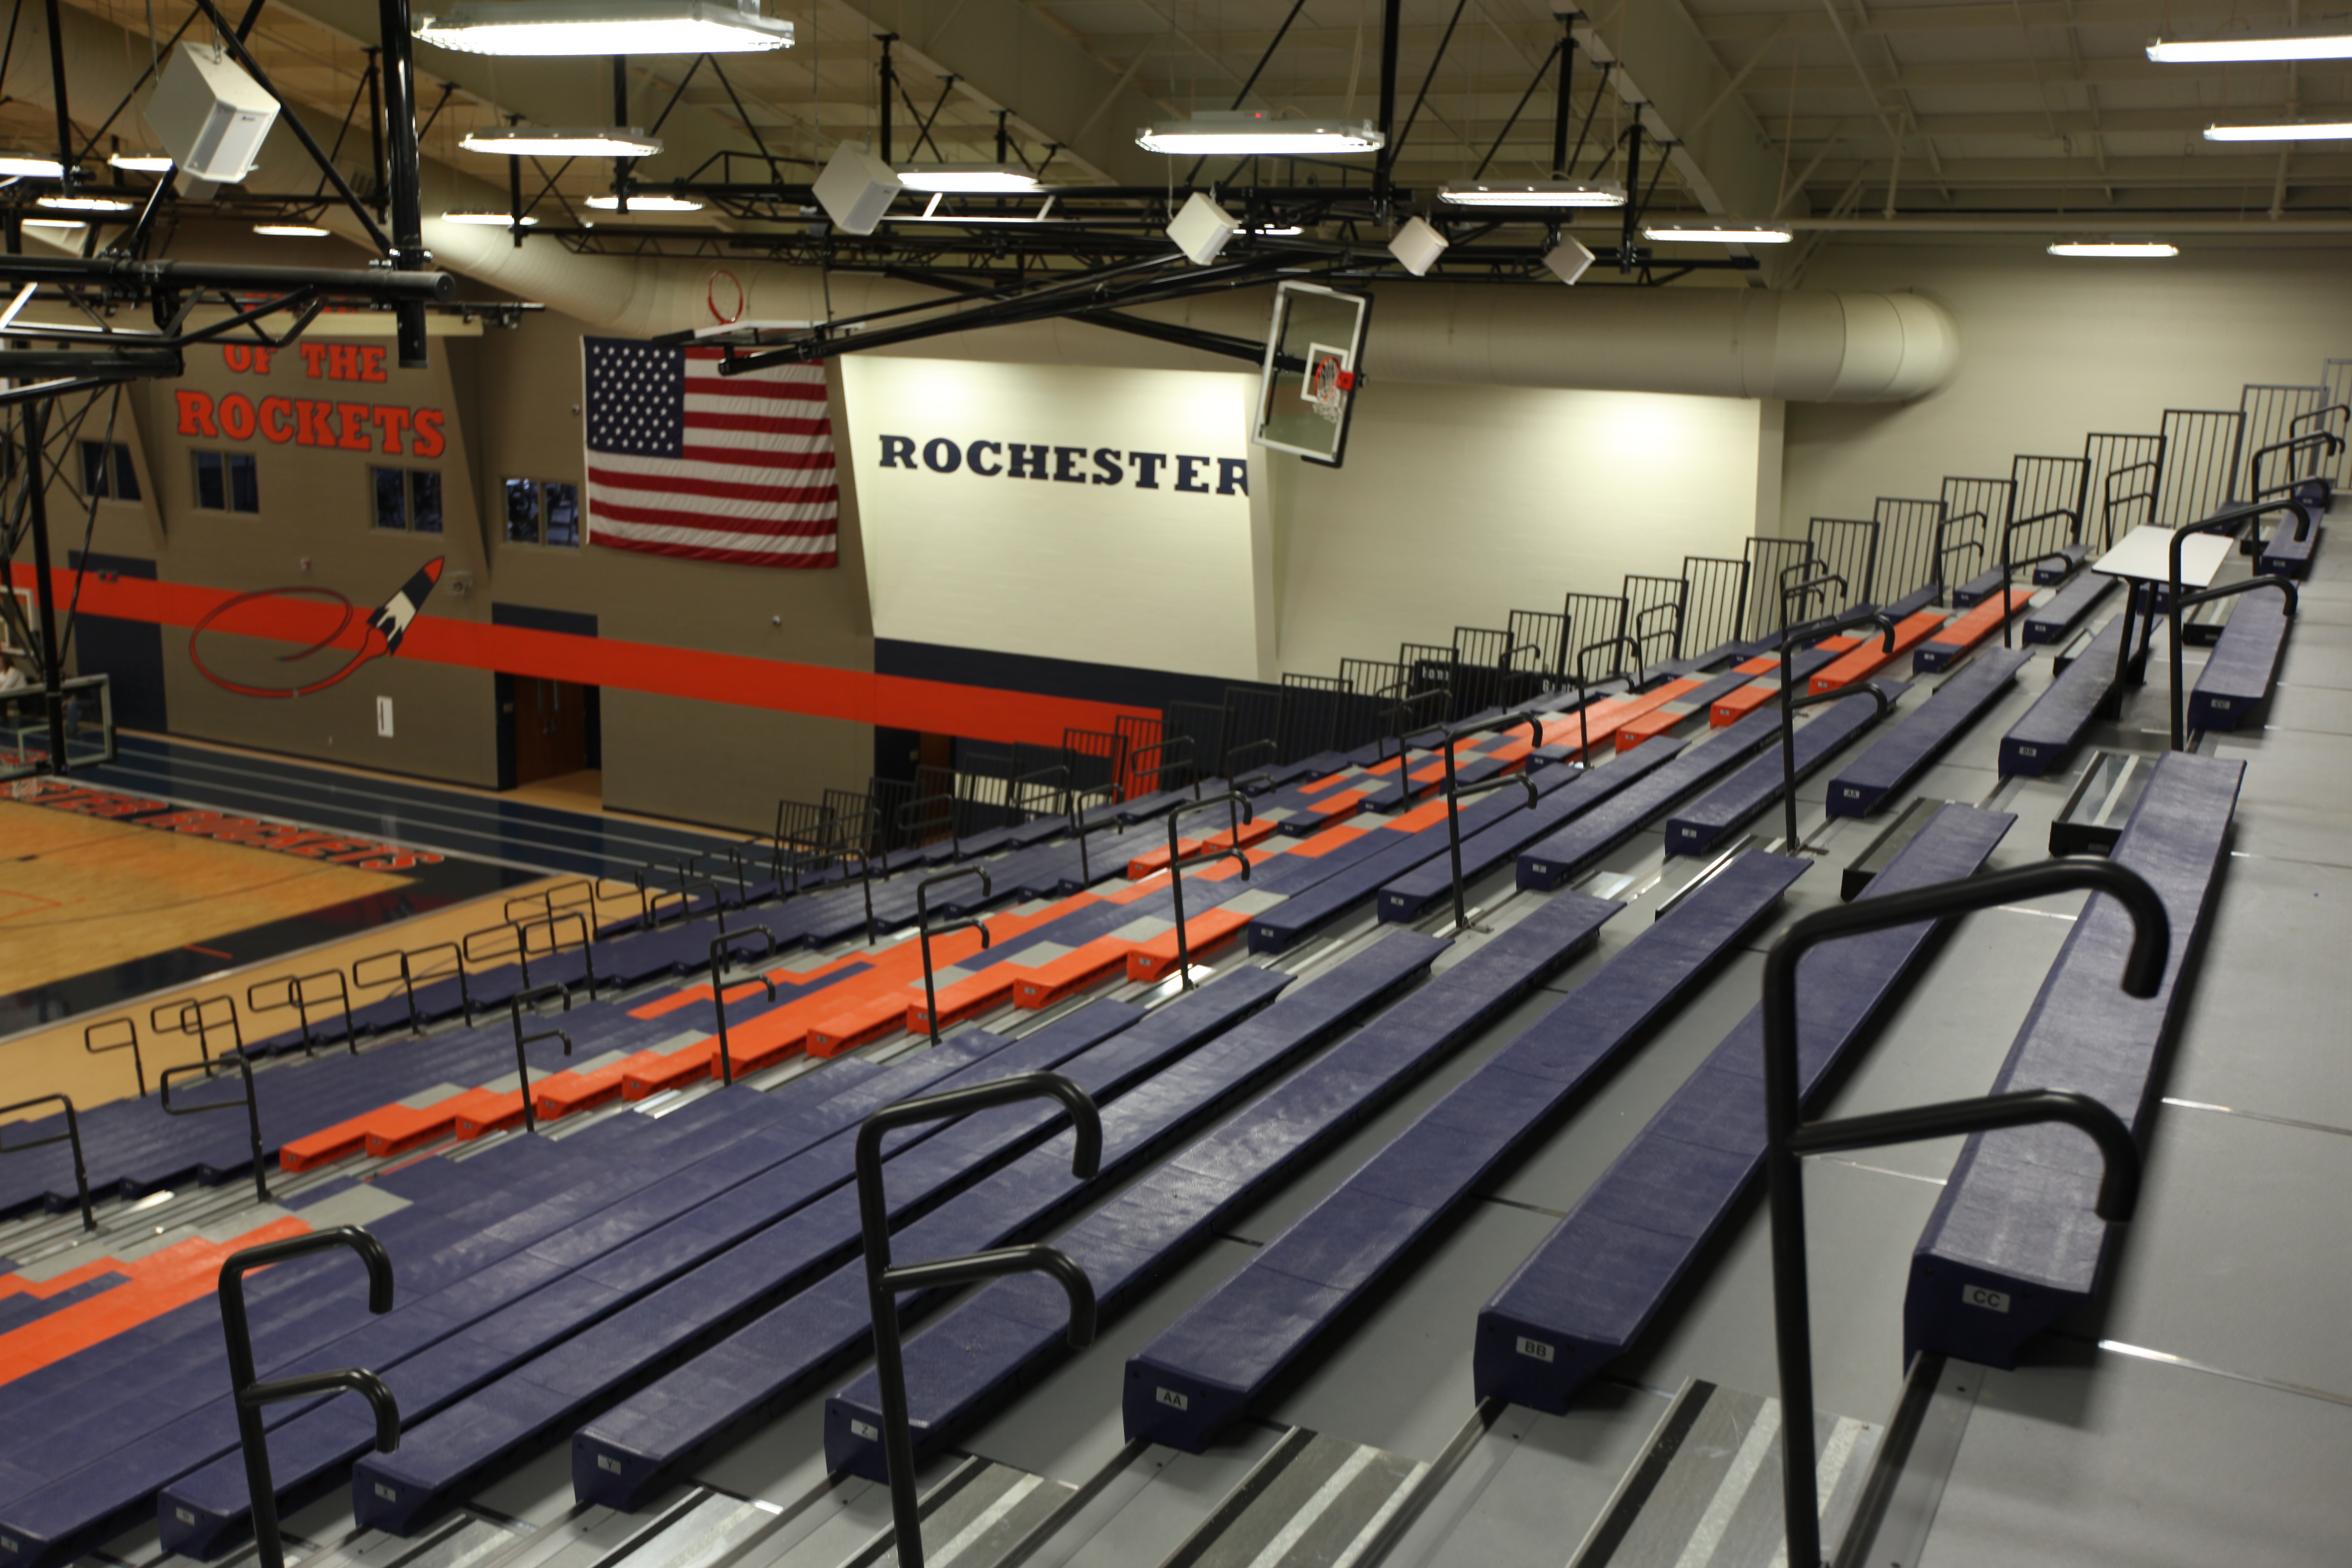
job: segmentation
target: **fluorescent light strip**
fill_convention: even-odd
[[[508,0],[495,5],[457,5],[446,14],[426,16],[415,24],[414,36],[420,41],[454,51],[490,56],[573,56],[713,54],[774,51],[791,47],[795,39],[792,22],[764,18],[755,9],[704,0]]]
[[[2098,242],[2078,241],[2056,243],[2047,246],[2047,253],[2055,256],[2074,258],[2163,258],[2179,255],[2177,247],[2166,242],[2149,241],[2116,241]]]
[[[899,167],[895,171],[904,187],[913,191],[957,194],[1032,194],[1042,188],[1034,174],[1015,165],[949,163]]]
[[[45,195],[37,199],[37,206],[52,210],[99,213],[120,213],[132,210],[133,204],[129,201],[111,197]]]
[[[2147,47],[2147,58],[2157,63],[2227,63],[2352,58],[2352,35],[2195,41],[2153,40]]]
[[[174,160],[168,155],[126,153],[118,152],[110,155],[107,161],[110,167],[126,172],[160,174],[172,172],[176,166]]]
[[[656,155],[663,150],[662,141],[635,129],[489,127],[468,132],[461,140],[461,146],[469,151],[509,156],[604,157],[642,158]]]
[[[1347,154],[1377,152],[1386,143],[1383,134],[1368,122],[1350,125],[1265,120],[1236,116],[1228,121],[1221,117],[1203,117],[1193,121],[1139,129],[1135,142],[1142,150],[1173,155],[1284,155]]]
[[[1664,226],[1644,226],[1643,238],[1658,241],[1689,241],[1757,245],[1789,243],[1793,237],[1790,230],[1761,226],[1668,225]]]
[[[28,216],[22,220],[25,227],[61,230],[77,230],[85,228],[89,226],[85,220],[69,218]]]
[[[2217,142],[2263,142],[2352,139],[2352,121],[2335,121],[2232,126],[2211,125],[2202,133],[2205,139]]]
[[[667,195],[634,195],[629,197],[627,211],[634,212],[673,213],[700,211],[703,204],[688,199]],[[621,211],[619,197],[608,194],[588,196],[584,204],[593,209],[607,211]]]
[[[254,226],[252,232],[260,236],[278,237],[320,237],[328,236],[331,231],[323,226],[296,224],[258,224]]]
[[[1448,205],[1485,207],[1535,208],[1621,208],[1628,199],[1622,187],[1605,183],[1556,181],[1518,184],[1451,183],[1439,185],[1438,198]]]
[[[446,212],[440,216],[442,221],[459,225],[506,227],[511,227],[517,221],[509,214],[488,212]],[[535,216],[526,215],[519,220],[524,227],[534,226],[541,221]]]
[[[62,179],[63,168],[58,160],[33,155],[0,154],[0,177]]]

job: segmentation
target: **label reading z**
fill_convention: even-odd
[[[1163,1386],[1156,1388],[1155,1398],[1158,1403],[1180,1411],[1189,1411],[1189,1400],[1185,1395]]]
[[[1965,1304],[2005,1314],[2010,1310],[2011,1298],[2007,1293],[1976,1286],[1963,1286],[1962,1298]]]
[[[852,1417],[849,1424],[853,1434],[856,1437],[868,1441],[878,1441],[879,1434],[877,1428],[870,1424]]]
[[[1549,1364],[1555,1361],[1555,1348],[1548,1343],[1522,1336],[1517,1339],[1516,1345],[1518,1353]]]

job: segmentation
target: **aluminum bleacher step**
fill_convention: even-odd
[[[1827,797],[1828,814],[1832,816],[1865,816],[1873,814],[1915,779],[2011,685],[2031,654],[2027,649],[1981,649],[1966,668],[1951,674],[1926,701],[1896,723],[1864,753],[1830,780]]]
[[[2042,1088],[2082,1092],[2099,1100],[2137,1134],[2146,1123],[2156,1065],[2175,1026],[2183,979],[2198,963],[2245,766],[2239,762],[2170,752],[2161,757],[2110,858],[2145,878],[2164,901],[2172,943],[2158,994],[2145,1000],[2127,995],[2118,984],[2134,925],[2119,902],[2095,894],[2077,918],[1992,1086],[1992,1092]],[[2069,1127],[2047,1124],[1972,1136],[1965,1144],[1915,1250],[1905,1300],[1906,1357],[1925,1350],[1992,1366],[2013,1367],[2026,1341],[2092,1299],[2115,1232],[2094,1210],[2103,1164],[2091,1141]]]
[[[1549,901],[1404,998],[1285,1083],[1055,1238],[1055,1244],[1087,1273],[1095,1291],[1099,1322],[1111,1320],[1207,1244],[1224,1219],[1272,1190],[1584,949],[1622,905],[1570,893]],[[1060,1289],[1050,1280],[1025,1278],[992,1282],[905,1346],[909,1420],[919,1453],[932,1450],[1003,1403],[1065,1350]],[[824,1421],[828,1468],[880,1479],[887,1476],[879,1442],[879,1387],[869,1373],[828,1399]]]
[[[573,1491],[583,1502],[633,1508],[660,1490],[698,1458],[811,1392],[865,1349],[871,1331],[863,1268],[854,1258],[856,1217],[845,1213],[844,1236],[833,1254],[850,1262],[577,1430],[572,1446]],[[1099,1183],[1109,1185],[1150,1160],[1201,1122],[1413,983],[1448,943],[1411,931],[1391,931],[1204,1047],[1184,1064],[1105,1110]],[[896,1244],[908,1258],[951,1256],[1024,1239],[1065,1215],[1094,1189],[1069,1174],[1070,1143],[1066,1133],[902,1230]],[[383,1471],[400,1456],[376,1456],[362,1467],[367,1489],[381,1480],[403,1486]],[[1244,968],[1219,976],[1192,996],[1209,995],[1254,971]],[[919,1297],[900,1306],[909,1320],[927,1303]],[[400,1515],[411,1512],[407,1493],[391,1500]]]
[[[2077,542],[2059,545],[2053,553],[2063,559],[2056,562],[2046,560],[2037,562],[2032,569],[2032,581],[2037,586],[2053,586],[2063,582],[2078,569],[2089,554],[2088,548]]]
[[[1199,1453],[1234,1423],[1263,1409],[1270,1389],[1297,1361],[1339,1334],[1352,1310],[1379,1289],[1422,1238],[1454,1222],[1493,1171],[1547,1133],[1591,1078],[1643,1040],[1697,988],[1807,868],[1806,862],[1756,852],[1741,856],[1634,939],[1590,977],[1129,1359],[1122,1400],[1128,1437]]]
[[[1914,674],[1939,673],[1954,667],[2000,628],[2005,619],[2027,608],[2032,597],[2031,589],[2014,588],[2005,595],[1991,595],[1963,616],[1948,623],[1936,637],[1916,647],[1913,656]]]
[[[1677,811],[1665,825],[1665,848],[1670,857],[1706,854],[1744,822],[1780,799],[1785,784],[1782,753],[1776,742],[1704,796]],[[1800,783],[1828,763],[1843,750],[1882,721],[1879,707],[1868,694],[1860,694],[1821,707],[1793,733],[1791,749],[1795,774]],[[1909,690],[1906,682],[1875,682],[1893,703]]]
[[[1731,1212],[1762,1164],[1764,1140],[1761,1007],[1749,1013],[1674,1094],[1479,1313],[1474,1349],[1475,1394],[1561,1413],[1583,1384],[1634,1343]],[[1800,1000],[1800,1082],[1807,1098],[1893,1004],[1924,960],[1939,922],[1927,921],[1836,942],[1808,956]],[[1873,880],[1864,899],[1974,874],[2015,818],[1967,806],[1947,805]]]
[[[2062,765],[2094,719],[2115,717],[2119,702],[2118,658],[2130,617],[2120,615],[2110,621],[2083,652],[2068,665],[2004,736],[2000,745],[1998,767],[2001,776],[2045,777]]]
[[[1644,824],[1668,811],[1685,797],[1729,772],[1778,737],[1778,713],[1758,711],[1691,748],[1566,826],[1519,852],[1515,884],[1522,890],[1555,889],[1586,866],[1633,837]]]
[[[2190,731],[2234,731],[2269,695],[2293,619],[2286,612],[2284,591],[2266,588],[2240,595],[2221,637],[2209,656],[2188,697],[2186,721]]]

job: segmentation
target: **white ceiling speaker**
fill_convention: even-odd
[[[1193,263],[1205,266],[1214,261],[1230,239],[1241,228],[1240,223],[1207,195],[1195,192],[1164,231]]]
[[[840,143],[813,186],[815,198],[836,227],[845,232],[863,236],[872,234],[904,185],[891,166],[871,153],[863,143],[845,141]]]
[[[182,42],[166,63],[144,112],[148,123],[182,170],[199,178],[221,184],[240,183],[252,169],[279,111],[279,104],[225,54],[205,45]]]
[[[1572,286],[1577,283],[1596,259],[1594,253],[1572,237],[1563,237],[1560,244],[1547,253],[1543,258],[1544,265],[1565,284]]]
[[[1448,242],[1441,233],[1417,216],[1402,227],[1389,244],[1390,253],[1410,272],[1416,277],[1426,276],[1448,247]]]

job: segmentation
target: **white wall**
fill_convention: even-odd
[[[1841,238],[1811,266],[1808,289],[1892,290],[1913,288],[1945,303],[1960,324],[1961,359],[1958,374],[1938,392],[1902,405],[1789,405],[1780,531],[1799,536],[1811,516],[1868,517],[1875,497],[1936,497],[1944,475],[2005,476],[2014,454],[2080,455],[2087,432],[2156,433],[2165,408],[2235,408],[2244,383],[2316,384],[2323,358],[2352,356],[2352,251],[2342,248],[2231,248],[2184,239],[2182,256],[2166,260],[2084,260],[2048,257],[2037,243],[1965,247],[1859,243]]]
[[[1303,674],[1335,675],[1341,657],[1394,659],[1401,641],[1449,643],[1457,625],[1502,628],[1511,608],[1557,610],[1566,591],[1614,592],[1627,573],[1679,575],[1684,555],[1739,556],[1758,521],[1759,465],[1772,460],[1769,405],[1750,400],[1664,395],[1535,390],[1381,383],[1375,375],[1358,401],[1344,467],[1337,470],[1272,458],[1281,612],[1279,667]],[[1377,319],[1369,359],[1377,365]]]
[[[1245,423],[1254,374],[1118,370],[855,356],[843,359],[853,463],[867,556],[875,635],[883,637],[1248,680],[1261,672],[1250,496],[1220,462],[1240,460],[1262,475],[1265,460],[1247,444]],[[884,466],[887,437],[911,438],[919,454],[935,439],[967,448],[976,439],[1086,448],[1070,482],[936,471],[925,464]],[[1208,493],[1179,491],[1178,455],[1211,459],[1192,476]],[[1118,452],[1122,481],[1107,484],[1092,458],[1098,447]],[[1168,458],[1147,489],[1129,454],[1141,450]]]

